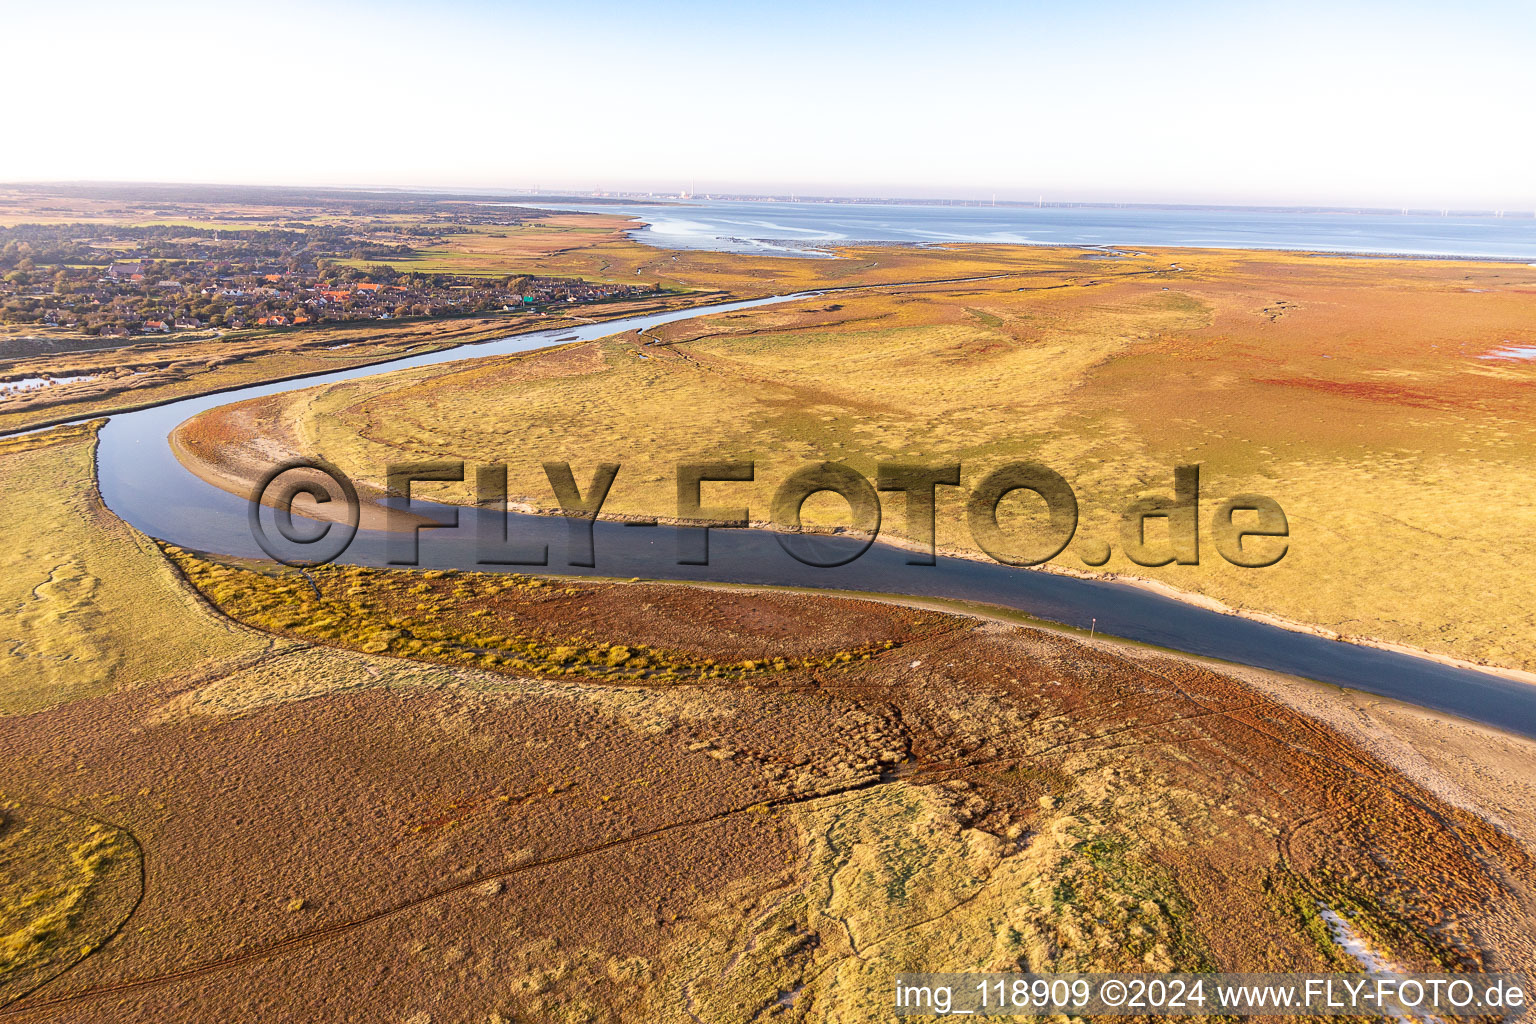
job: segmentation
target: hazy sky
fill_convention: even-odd
[[[1061,199],[1359,203],[1536,208],[1536,3],[1129,2],[946,4],[698,3],[290,2],[232,5],[151,0],[71,3],[0,0],[5,108],[0,180],[68,178],[281,183],[676,189],[694,180],[700,192],[744,190]]]

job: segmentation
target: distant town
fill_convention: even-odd
[[[628,298],[653,292],[658,287],[595,283],[579,279],[520,275],[493,277],[407,272],[374,261],[410,257],[414,240],[462,228],[413,225],[400,238],[382,242],[338,229],[305,225],[289,229],[223,229],[162,225],[136,227],[70,224],[0,227],[0,322],[64,330],[92,337],[126,337],[211,329],[285,328],[309,324],[500,312]]]

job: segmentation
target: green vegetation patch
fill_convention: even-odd
[[[367,653],[477,667],[512,674],[597,677],[616,682],[676,683],[701,681],[744,682],[790,672],[846,666],[896,646],[895,641],[881,640],[814,657],[717,660],[642,644],[605,642],[590,635],[551,636],[544,631],[519,627],[514,601],[497,601],[506,596],[575,597],[582,589],[534,576],[431,571],[381,570],[350,566],[328,566],[304,572],[230,564],[167,545],[166,550],[196,588],[230,617],[261,629]]]
[[[137,888],[138,850],[125,831],[51,807],[34,807],[13,803],[0,803],[0,862],[7,868],[0,875],[0,1005],[27,990],[52,971],[92,953],[112,933],[133,904]]]

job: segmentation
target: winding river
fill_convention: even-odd
[[[941,556],[933,566],[908,565],[908,551],[878,543],[854,561],[832,569],[806,565],[786,553],[775,534],[752,530],[710,530],[708,565],[678,565],[680,543],[693,550],[701,531],[605,522],[592,523],[592,566],[569,565],[586,548],[588,524],[546,516],[512,515],[508,526],[511,543],[548,546],[548,567],[508,566],[505,571],[722,582],[826,589],[973,602],[1017,610],[1035,618],[1087,630],[1095,619],[1101,633],[1182,652],[1272,670],[1396,699],[1536,737],[1536,686],[1407,654],[1336,641],[1194,606],[1134,586]],[[248,501],[199,480],[178,462],[166,441],[173,428],[199,412],[245,399],[415,367],[517,352],[816,295],[801,293],[531,333],[300,379],[248,387],[113,416],[100,434],[98,470],[102,496],[114,513],[151,536],[194,549],[239,556],[263,557],[250,531]],[[479,533],[491,511],[417,503],[412,509],[459,521],[459,526],[420,532],[420,566],[498,571],[477,563]],[[361,529],[339,562],[383,567],[398,550],[399,535]],[[842,538],[816,538],[823,550],[858,543]],[[508,438],[507,462],[518,458],[515,438]]]

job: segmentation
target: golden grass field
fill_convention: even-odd
[[[3,535],[10,568],[0,580],[0,599],[7,609],[4,659],[0,661],[0,714],[22,714],[193,668],[209,661],[237,656],[265,646],[247,633],[196,613],[199,605],[152,543],[109,513],[94,490],[94,423],[0,441],[0,460],[6,492],[27,514],[8,517]]]
[[[0,483],[33,512],[8,522],[10,663],[0,710],[0,853],[20,869],[0,879],[0,1007],[19,1020],[208,1020],[260,1005],[265,1020],[298,1022],[324,1016],[589,1022],[885,1019],[892,974],[916,965],[1045,970],[1354,970],[1318,915],[1321,904],[1342,912],[1365,941],[1404,969],[1527,969],[1536,961],[1530,815],[1487,823],[1529,780],[1532,745],[1410,711],[1441,739],[1412,758],[1385,758],[1395,726],[1380,708],[1322,711],[1376,735],[1359,743],[1290,708],[1295,681],[1266,693],[1221,670],[1151,652],[928,609],[760,591],[451,573],[318,569],[311,586],[291,571],[162,549],[104,512],[91,481],[92,430],[71,426],[0,445]]]
[[[878,461],[962,462],[967,485],[1008,460],[1039,460],[1070,480],[1081,506],[1078,540],[1053,562],[1065,570],[1092,571],[1102,542],[1114,549],[1101,571],[1132,575],[1254,613],[1510,669],[1536,670],[1536,620],[1528,582],[1536,571],[1529,489],[1536,476],[1536,364],[1481,358],[1509,342],[1536,343],[1536,269],[1514,264],[1351,259],[1268,253],[1164,251],[1118,260],[1087,260],[1077,251],[957,247],[940,250],[851,251],[841,261],[777,260],[792,275],[827,276],[829,267],[850,266],[857,281],[898,270],[912,280],[992,273],[1008,276],[965,284],[872,287],[704,319],[542,354],[434,367],[296,393],[275,423],[299,452],[326,457],[361,479],[381,483],[386,464],[421,457],[509,463],[512,495],[541,508],[556,504],[539,463],[568,460],[583,483],[596,462],[623,464],[604,512],[675,516],[674,464],[684,460],[755,459],[757,484],[711,485],[705,504],[747,505],[764,520],[774,488],[797,466],[823,460],[844,461],[871,478]],[[1124,557],[1118,515],[1138,495],[1172,494],[1175,465],[1202,465],[1202,564],[1143,568]],[[1291,533],[1287,555],[1271,568],[1240,569],[1217,556],[1208,519],[1219,501],[1244,491],[1266,494],[1285,508]],[[944,548],[974,552],[959,490],[940,489],[938,538]],[[843,501],[825,494],[806,503],[807,523],[847,521]],[[900,498],[890,495],[882,531],[891,538],[906,529]],[[469,501],[467,488],[422,485],[422,495]],[[232,440],[205,423],[210,446]],[[732,259],[688,253],[679,262]],[[691,269],[696,283],[722,283]]]
[[[327,567],[309,574],[156,544],[110,514],[94,487],[95,423],[0,440],[0,484],[19,512],[6,518],[0,641],[0,1016],[21,1021],[392,1020],[829,1022],[888,1018],[891,976],[903,969],[1356,971],[1319,912],[1336,909],[1373,950],[1402,970],[1536,969],[1536,744],[1391,702],[945,608],[744,588]],[[508,462],[514,496],[552,506],[540,461],[623,462],[607,511],[674,515],[676,460],[755,458],[756,483],[709,486],[705,504],[749,504],[761,519],[776,482],[805,462],[961,461],[968,484],[1004,461],[1035,458],[1068,476],[1084,510],[1078,538],[1114,545],[1105,571],[1131,573],[1250,611],[1510,667],[1535,667],[1527,549],[1534,366],[1479,358],[1509,341],[1531,344],[1536,271],[1523,266],[1180,251],[1104,259],[1076,251],[1016,247],[852,248],[835,261],[658,252],[581,219],[517,232],[470,231],[419,257],[467,272],[576,273],[692,289],[675,302],[839,286],[817,298],[517,357],[460,363],[312,389],[195,421],[176,438],[186,459],[243,473],[250,431],[378,483],[387,462],[439,457]],[[1137,496],[1171,492],[1175,464],[1201,462],[1205,508],[1236,491],[1262,491],[1287,509],[1292,547],[1277,567],[1245,571],[1221,561],[1206,536],[1202,565],[1145,569],[1124,560],[1114,513]],[[86,393],[0,421],[15,426],[336,366],[507,326],[469,321],[354,337],[356,353],[248,335],[187,351],[187,365],[140,393]],[[957,493],[940,490],[939,543],[974,554]],[[836,523],[841,502],[808,502],[810,522]],[[423,485],[417,494],[469,501],[468,493]],[[887,503],[886,532],[904,528],[899,503]],[[1033,522],[1021,503],[1005,519],[1011,529]],[[124,217],[104,202],[74,216]],[[1057,565],[1088,569],[1077,545]]]

